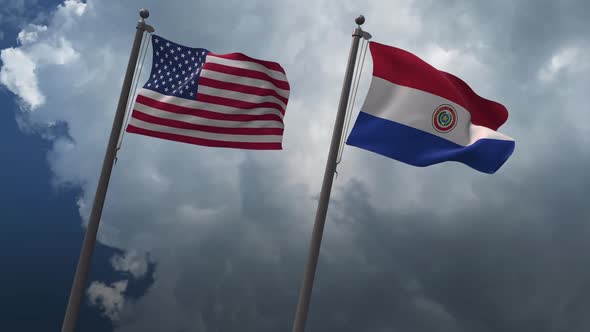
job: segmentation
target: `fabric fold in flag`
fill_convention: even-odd
[[[264,150],[281,150],[284,127],[284,117],[289,97],[290,87],[284,70],[278,63],[255,59],[240,53],[222,54],[215,54],[203,48],[193,48],[180,45],[153,34],[152,40],[153,56],[150,78],[138,93],[126,131],[158,138],[212,147]]]
[[[346,143],[364,149],[392,158],[411,165],[423,167],[447,161],[460,162],[484,173],[495,173],[513,153],[515,145],[514,139],[496,131],[508,119],[508,111],[502,104],[479,97],[463,80],[448,73],[438,70],[409,52],[393,47],[371,42],[370,49],[373,61],[373,76],[366,99]]]

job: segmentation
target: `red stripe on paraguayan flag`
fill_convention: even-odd
[[[213,54],[204,49],[186,47],[157,36],[153,36],[152,43],[154,56],[150,76],[143,89],[139,90],[127,130],[128,132],[204,146],[264,150],[276,150],[282,148],[283,120],[289,96],[289,83],[282,67],[277,63],[255,59],[239,53],[235,53],[223,55]]]

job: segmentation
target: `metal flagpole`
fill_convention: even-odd
[[[294,322],[292,332],[304,332],[305,324],[308,312],[313,283],[319,255],[323,232],[333,180],[337,164],[337,156],[342,136],[343,127],[350,91],[360,38],[366,36],[360,26],[364,23],[365,19],[362,15],[355,19],[357,26],[352,35],[353,38],[339,104],[326,166],[317,209],[312,235],[307,263],[305,269],[303,283],[300,293]]]
[[[154,32],[153,28],[144,22],[145,19],[149,17],[149,11],[143,8],[139,13],[141,18],[136,27],[136,32],[116,112],[106,151],[94,200],[74,279],[62,327],[62,332],[73,332],[75,327],[80,305],[84,294],[84,290],[89,272],[91,258],[94,249],[100,220],[107,190],[113,165],[116,155],[116,147],[122,128],[127,104],[134,75],[142,39],[145,32]]]

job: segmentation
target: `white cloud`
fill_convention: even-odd
[[[47,31],[47,26],[46,26],[31,24],[26,29],[22,30],[18,33],[17,39],[21,45],[29,44],[35,42],[38,38],[40,33]]]
[[[475,54],[462,50],[450,48],[444,48],[436,44],[432,44],[427,47],[424,57],[423,57],[428,63],[440,70],[452,73],[458,76],[464,77],[467,75],[476,76],[472,74],[483,75],[482,71],[487,70],[486,66],[482,64]]]
[[[12,92],[21,98],[24,103],[26,109],[32,110],[36,109],[45,103],[46,98],[39,86],[37,75],[39,69],[48,66],[69,64],[77,59],[79,55],[68,40],[63,37],[65,27],[74,23],[74,17],[81,16],[87,6],[83,3],[72,0],[67,0],[64,5],[59,6],[51,23],[52,29],[50,30],[45,26],[31,24],[19,33],[17,39],[21,45],[16,48],[8,48],[1,51],[0,55],[3,65],[0,71],[0,82]]]
[[[69,41],[60,37],[54,39],[50,38],[41,43],[33,44],[38,36],[29,34],[22,34],[18,36],[23,40],[23,47],[11,48],[1,50],[0,57],[3,63],[0,73],[0,82],[5,85],[8,89],[17,95],[25,102],[29,109],[33,110],[44,104],[46,98],[39,87],[37,72],[40,66],[65,65],[70,63],[78,58],[78,54],[72,47]]]
[[[86,9],[87,5],[81,1],[79,0],[65,0],[64,5],[60,6],[60,10],[61,8],[65,9],[57,14],[58,15],[65,13],[72,13],[73,15],[82,16],[84,13]]]
[[[123,294],[127,288],[128,280],[121,280],[123,281],[114,282],[109,286],[101,282],[93,282],[87,290],[87,294],[90,304],[99,308],[103,313],[106,316],[112,320],[117,320],[122,309],[124,308],[125,302]]]
[[[450,324],[454,323],[454,317],[440,304],[430,299],[427,299],[419,297],[414,299],[413,304],[415,306],[420,310],[423,310],[428,313],[428,315],[435,317],[439,320],[439,323],[443,323]]]
[[[579,66],[583,64],[583,61],[580,61],[582,56],[586,53],[576,47],[567,47],[560,50],[552,56],[550,60],[539,70],[538,75],[539,80],[546,82],[553,80],[558,73],[563,70],[567,68],[571,65]]]
[[[148,259],[146,255],[141,255],[134,251],[129,251],[122,255],[114,255],[111,259],[111,263],[113,267],[116,271],[128,272],[132,274],[134,278],[139,278],[143,277],[146,273],[148,269]]]
[[[0,71],[0,82],[8,88],[12,92],[19,96],[31,109],[35,109],[45,102],[45,96],[39,91],[37,78],[35,72],[36,64],[28,54],[17,48],[9,48],[1,51],[0,55],[3,65]]]

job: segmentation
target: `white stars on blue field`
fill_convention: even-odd
[[[144,88],[158,92],[162,94],[194,100],[197,94],[198,84],[198,80],[206,58],[208,50],[200,48],[192,48],[183,46],[170,41],[158,36],[154,35],[152,39],[153,55],[153,63],[150,77],[144,86]]]

